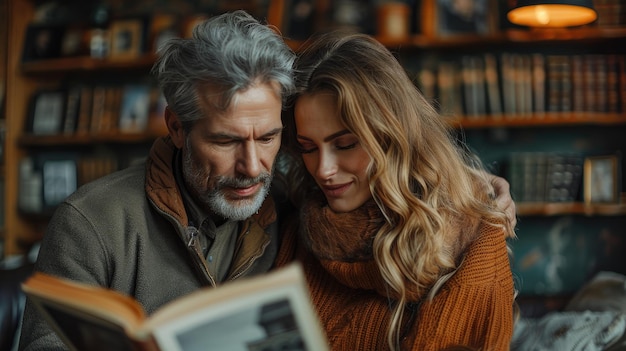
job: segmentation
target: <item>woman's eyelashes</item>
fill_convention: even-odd
[[[354,148],[358,145],[358,141],[352,140],[346,141],[348,140],[337,140],[333,142],[333,148],[340,151],[343,150],[349,150]],[[314,143],[306,142],[299,142],[298,145],[299,152],[303,154],[311,153],[317,150],[319,148]]]
[[[306,154],[314,152],[317,148],[318,147],[308,145],[306,146],[299,143],[298,146],[298,151],[302,154]]]

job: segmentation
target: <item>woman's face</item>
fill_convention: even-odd
[[[297,139],[301,149],[303,160],[308,172],[312,175],[324,193],[331,209],[336,212],[348,212],[356,209],[370,199],[371,195],[366,171],[371,159],[355,135],[349,132],[341,122],[334,95],[327,93],[317,93],[312,95],[304,95],[298,98],[295,105],[295,121],[297,132]]]

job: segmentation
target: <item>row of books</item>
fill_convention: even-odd
[[[539,152],[515,152],[510,155],[508,177],[512,194],[516,202],[572,202],[578,200],[582,183],[584,158],[581,154],[571,153]]]
[[[422,60],[416,76],[416,84],[428,99],[439,108],[444,115],[474,118],[489,116],[493,118],[517,118],[521,116],[540,115],[557,112],[608,113],[619,113],[626,112],[626,54],[598,54],[564,55],[537,53],[512,53],[506,52],[501,54],[489,53],[478,55],[464,55],[457,59],[443,60],[433,57]]]
[[[162,116],[165,105],[164,99],[158,88],[147,84],[136,83],[122,85],[100,85],[78,84],[65,89],[38,92],[32,97],[31,115],[26,126],[26,133],[37,135],[74,135],[99,134],[115,132],[130,133],[145,133],[148,129],[161,130],[164,125]]]
[[[594,0],[593,3],[598,16],[596,23],[598,27],[609,27],[622,26],[626,25],[626,3],[622,0]]]

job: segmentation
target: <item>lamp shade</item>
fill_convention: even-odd
[[[513,9],[508,12],[507,16],[510,22],[515,24],[533,27],[566,27],[584,25],[592,22],[597,19],[597,14],[593,7],[592,0],[550,0],[546,1],[532,0],[518,0]]]

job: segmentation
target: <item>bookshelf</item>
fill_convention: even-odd
[[[30,184],[37,184],[41,187],[42,180],[28,177],[22,172],[27,160],[31,161],[30,167],[40,167],[44,162],[53,161],[58,165],[69,164],[57,161],[71,161],[75,171],[74,175],[77,186],[123,167],[146,154],[152,142],[157,136],[165,134],[164,126],[157,123],[141,130],[122,131],[115,125],[105,130],[88,130],[84,133],[61,131],[50,133],[38,133],[26,128],[33,113],[33,98],[41,91],[58,91],[66,94],[73,86],[106,87],[113,91],[121,91],[127,84],[140,82],[150,84],[146,78],[156,55],[149,50],[135,57],[122,59],[113,57],[94,58],[85,53],[64,57],[55,57],[25,60],[23,54],[28,43],[27,37],[40,3],[34,1],[4,0],[2,13],[8,15],[6,23],[8,32],[14,34],[6,38],[4,31],[3,53],[9,53],[7,60],[2,62],[2,67],[6,72],[7,92],[5,109],[7,129],[4,151],[6,167],[2,167],[2,177],[7,185],[3,200],[6,205],[2,211],[6,221],[2,231],[5,256],[26,252],[33,243],[41,239],[52,209],[49,205],[23,206],[25,189]],[[120,111],[122,102],[107,101],[113,110]],[[33,190],[35,198],[41,197],[41,190]],[[40,175],[38,170],[34,175]]]
[[[540,30],[500,26],[485,33],[458,33],[454,35],[437,35],[430,1],[417,2],[423,4],[413,11],[424,17],[420,28],[414,28],[409,36],[401,38],[376,37],[396,54],[421,90],[434,92],[432,97],[440,107],[450,108],[449,121],[472,149],[476,150],[486,164],[497,164],[495,171],[508,178],[510,155],[515,152],[552,153],[576,151],[583,157],[626,152],[626,59],[626,24],[592,25],[579,28]],[[113,77],[116,85],[123,86],[124,79],[139,80],[146,76],[155,58],[154,53],[143,53],[129,60],[121,60],[83,56],[54,58],[25,62],[21,60],[26,30],[34,15],[36,1],[6,0],[10,32],[16,34],[7,38],[6,80],[7,84],[5,163],[1,177],[5,178],[5,254],[23,253],[30,244],[40,239],[46,225],[48,212],[24,214],[18,210],[20,176],[18,170],[22,159],[49,150],[73,153],[77,150],[86,150],[88,156],[111,155],[130,149],[144,150],[163,131],[158,128],[122,133],[115,129],[97,133],[40,135],[25,131],[24,126],[29,114],[31,96],[42,88],[56,89],[64,82],[91,82]],[[589,108],[550,111],[547,107],[550,73],[544,70],[544,110],[538,112],[532,103],[523,110],[507,111],[504,97],[506,80],[501,64],[504,53],[530,58],[534,55],[544,59],[544,69],[548,69],[548,56],[619,57],[616,91],[620,103],[614,108]],[[559,202],[518,202],[520,248],[534,247],[524,242],[528,237],[538,241],[550,239],[554,229],[566,223],[575,229],[561,233],[569,234],[576,240],[587,240],[601,236],[600,231],[616,232],[626,224],[626,202],[621,192],[613,203],[585,203],[581,190],[574,200]],[[437,91],[440,86],[424,87],[425,77],[437,81],[451,76],[437,76],[438,69],[431,62],[444,62],[460,70],[455,75],[459,80],[463,76],[462,58],[485,58],[487,54],[495,57],[496,91],[500,96],[500,111],[494,114],[492,106],[468,115],[464,94],[469,94],[460,81],[450,87],[458,90],[456,98],[444,99]],[[286,1],[269,1],[267,20],[286,32],[284,22],[289,13]],[[317,30],[328,26],[327,15],[339,1],[315,0]],[[296,50],[304,43],[286,36],[287,43]],[[489,96],[487,75],[483,75],[483,96]],[[625,185],[623,171],[615,180]],[[452,106],[443,106],[443,101],[457,101]],[[570,80],[561,74],[556,82]],[[588,241],[590,247],[599,244]]]
[[[0,237],[4,237],[5,229],[5,213],[6,203],[4,193],[5,195],[5,164],[4,160],[6,127],[5,104],[6,93],[7,59],[8,56],[6,50],[2,50],[0,54]],[[8,38],[7,7],[7,0],[0,0],[0,48],[5,48],[7,44]]]

